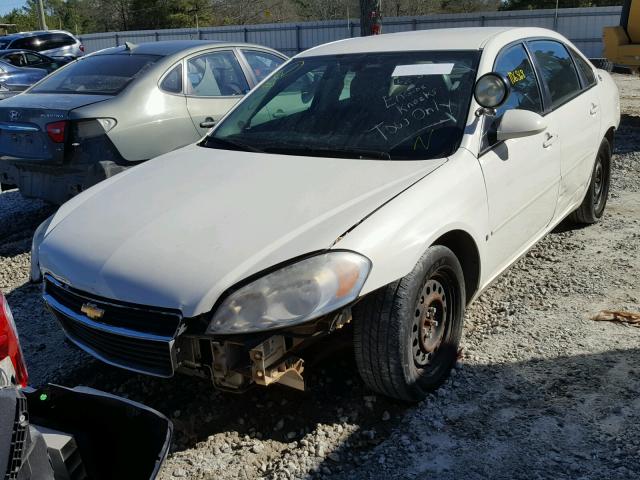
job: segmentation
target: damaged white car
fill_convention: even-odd
[[[249,94],[199,143],[165,155],[113,177],[69,201],[39,229],[34,239],[32,277],[44,279],[44,299],[71,341],[104,362],[139,372],[167,377],[181,371],[210,378],[219,389],[242,391],[251,385],[279,383],[303,389],[304,349],[348,324],[361,376],[371,389],[398,399],[419,400],[443,382],[457,358],[466,304],[570,213],[577,222],[593,223],[603,214],[608,194],[613,136],[620,117],[618,91],[607,72],[596,70],[568,40],[553,31],[531,28],[479,28],[436,30],[345,40],[316,47],[296,56]]]

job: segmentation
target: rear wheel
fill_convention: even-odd
[[[607,139],[603,139],[593,168],[590,183],[582,203],[579,208],[572,213],[570,219],[576,223],[585,224],[592,224],[597,222],[603,215],[606,205],[610,186],[611,168],[611,147]]]
[[[462,330],[465,306],[465,296],[463,272],[458,260],[451,250],[443,246],[433,246],[427,251],[409,274],[401,279],[375,292],[354,307],[354,342],[357,365],[362,378],[371,389],[387,396],[408,401],[419,401],[445,381],[456,361]]]

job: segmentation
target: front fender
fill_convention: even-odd
[[[476,158],[466,150],[460,149],[450,160],[377,211],[339,240],[334,247],[356,251],[368,257],[372,262],[372,269],[361,293],[366,294],[392,282],[408,274],[428,247],[444,234],[454,230],[461,230],[469,234],[477,245],[480,258],[481,274],[480,285],[487,274],[482,269],[486,252],[486,236],[489,230],[486,192],[482,172]]]

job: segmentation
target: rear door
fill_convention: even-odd
[[[553,217],[556,206],[560,176],[560,148],[554,141],[557,137],[557,126],[552,118],[546,118],[548,127],[545,131],[535,135],[498,142],[496,136],[497,128],[504,112],[510,109],[523,109],[544,115],[544,102],[539,80],[533,67],[530,57],[522,42],[504,48],[495,61],[494,70],[511,79],[512,91],[505,104],[498,109],[494,117],[483,116],[483,132],[479,160],[485,178],[489,207],[489,218],[491,230],[488,244],[491,254],[487,256],[494,263],[487,266],[487,271],[499,271],[530,244],[549,224]]]
[[[187,58],[186,63],[185,88],[188,110],[195,128],[200,136],[205,135],[215,122],[219,121],[250,89],[250,85],[234,51],[235,50],[215,50],[203,53]]]
[[[581,200],[590,177],[600,142],[600,103],[596,89],[583,87],[576,65],[566,46],[555,40],[546,39],[527,42],[543,82],[550,105],[548,116],[553,116],[558,126],[561,155],[561,183],[558,202],[558,215],[565,214],[565,210]]]

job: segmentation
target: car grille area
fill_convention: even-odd
[[[104,362],[130,370],[155,376],[168,377],[173,375],[176,365],[174,347],[174,340],[182,319],[177,311],[152,308],[115,302],[85,293],[63,284],[50,276],[46,276],[44,282],[44,299],[71,341],[84,350]],[[100,312],[91,318],[85,313]]]

